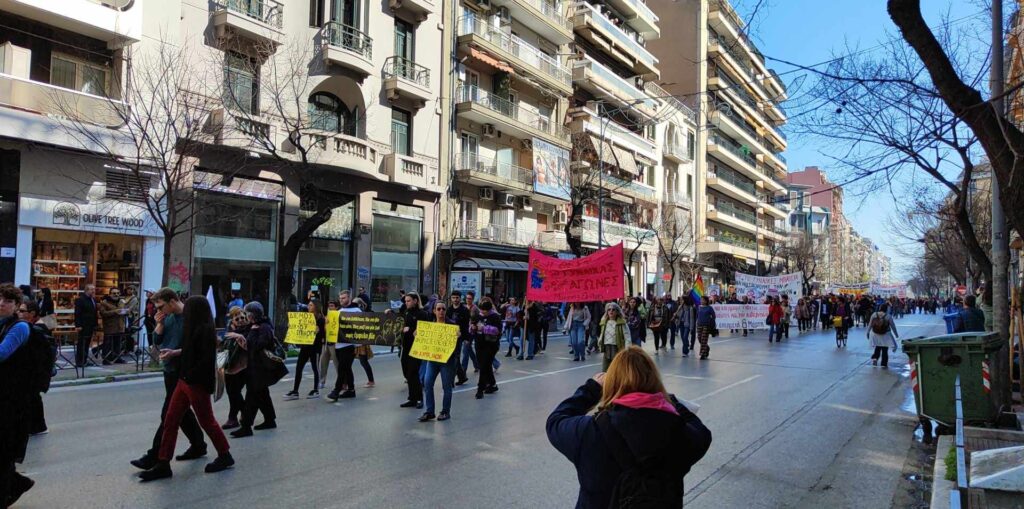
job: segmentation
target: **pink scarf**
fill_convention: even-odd
[[[633,392],[613,400],[613,403],[634,409],[647,408],[659,410],[678,415],[678,413],[674,406],[668,400],[663,393],[651,393]]]

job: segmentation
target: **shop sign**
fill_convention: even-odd
[[[370,280],[370,268],[363,266],[359,266],[357,269],[357,277],[360,281],[364,283]]]
[[[19,205],[19,224],[26,226],[66,229],[161,237],[163,233],[153,220],[148,209],[140,205],[114,201],[106,201],[83,203],[60,200],[22,196]]]
[[[482,272],[478,271],[452,271],[450,279],[449,292],[460,291],[464,297],[471,290],[478,299],[482,296]]]
[[[14,258],[16,255],[16,248],[12,247],[2,247],[0,250],[0,258]]]

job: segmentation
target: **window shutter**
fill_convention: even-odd
[[[131,173],[117,170],[106,170],[106,184],[105,199],[132,202],[140,202],[144,203],[149,195],[152,182],[151,176],[137,176]]]

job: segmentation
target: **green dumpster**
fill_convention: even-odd
[[[1004,344],[996,333],[969,332],[924,338],[902,340],[903,351],[910,357],[911,378],[918,414],[949,426],[955,426],[954,385],[956,376],[960,374],[963,404],[964,420],[969,423],[993,423],[998,415],[998,407],[992,397],[995,392],[994,383],[1003,383],[991,377],[991,368],[996,354]]]

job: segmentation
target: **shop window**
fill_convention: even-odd
[[[53,54],[51,61],[51,69],[50,84],[60,87],[79,91],[89,94],[107,97],[109,70],[102,67],[86,63],[65,55]]]
[[[106,183],[105,198],[109,200],[127,201],[134,202],[145,202],[149,195],[152,183],[152,179],[147,176],[136,175],[124,171],[114,170],[106,170]]]
[[[420,268],[422,261],[420,246],[422,237],[422,210],[414,207],[375,201],[372,231],[372,244],[371,291],[374,309],[378,310],[386,308],[391,302],[399,300],[400,290],[418,290],[420,282]],[[418,209],[419,217],[410,217],[413,211]]]
[[[232,107],[240,111],[251,114],[255,114],[259,112],[258,103],[259,88],[258,83],[258,67],[255,60],[239,53],[229,52],[225,54],[224,68],[225,90],[225,101]]]
[[[215,193],[198,192],[196,196],[195,205],[196,210],[195,221],[197,233],[212,236],[245,238],[259,240],[275,240],[279,203],[275,201],[260,200]]]

